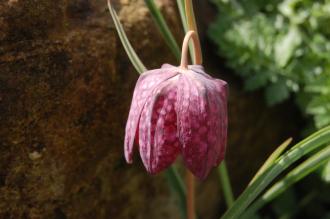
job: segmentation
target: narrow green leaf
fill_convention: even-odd
[[[179,61],[181,53],[178,45],[166,22],[158,7],[156,5],[154,1],[155,0],[145,0],[146,5],[148,6],[149,10],[157,25],[157,26],[162,34],[164,39],[174,55]]]
[[[325,165],[322,171],[322,178],[325,182],[330,183],[330,159]]]
[[[285,191],[291,186],[295,183],[299,181],[311,173],[316,170],[330,160],[330,146],[327,147],[315,154],[295,168],[290,172],[281,180],[275,184],[269,189],[259,198],[255,201],[244,215],[243,218],[249,218],[249,215],[252,215],[266,204],[273,200]]]
[[[250,185],[255,181],[257,177],[261,175],[270,165],[274,163],[277,158],[279,157],[292,141],[292,138],[289,138],[280,145],[268,158],[262,166],[255,175],[249,184]]]
[[[188,32],[188,26],[187,22],[185,9],[184,0],[177,0],[177,2],[178,8],[182,23],[183,27],[185,32]]]
[[[324,144],[330,142],[330,126],[329,126],[313,134],[299,143],[297,144],[281,156],[262,174],[249,186],[245,190],[235,202],[232,208],[229,209],[222,217],[223,219],[234,218],[238,218],[258,195],[281,173],[285,170],[292,164],[303,156],[314,150],[318,149]]]
[[[121,24],[118,17],[116,12],[112,6],[111,4],[111,0],[108,0],[108,8],[115,25],[117,31],[122,44],[131,62],[137,71],[141,74],[147,70],[146,68],[140,59],[131,45]]]
[[[183,218],[186,218],[186,193],[183,181],[179,174],[174,166],[170,166],[166,171],[166,177],[171,188],[177,196],[179,200],[179,202],[181,213]]]

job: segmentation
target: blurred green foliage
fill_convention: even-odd
[[[246,90],[252,90],[264,88],[266,101],[270,106],[281,102],[293,95],[302,112],[306,115],[310,115],[313,120],[313,127],[318,129],[330,123],[330,0],[240,0],[213,0],[218,9],[219,13],[217,20],[212,24],[209,30],[209,36],[219,47],[219,54],[226,59],[226,63],[240,75],[244,78]]]
[[[209,36],[218,46],[218,52],[220,56],[226,59],[226,64],[244,79],[245,88],[249,91],[259,89],[264,89],[266,101],[270,106],[281,102],[292,96],[304,115],[312,120],[310,129],[315,130],[330,124],[330,0],[210,0],[216,5],[219,12],[216,21],[209,27]],[[303,209],[293,209],[292,206],[300,206],[295,199],[300,192],[290,193],[291,188],[282,197],[274,201],[271,206],[278,216],[280,215],[284,218],[291,218]],[[330,162],[320,171],[324,182],[330,182]],[[315,197],[310,199],[315,201],[314,208],[318,207],[317,212],[326,214],[324,210],[320,209],[324,203],[329,203],[329,200],[316,201]],[[308,198],[319,190],[309,188],[310,192],[306,192]],[[319,194],[323,194],[328,189],[323,189]],[[329,212],[325,218],[330,217]]]

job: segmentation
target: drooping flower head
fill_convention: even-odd
[[[187,66],[187,47],[189,38],[195,36],[193,30],[187,33],[184,43],[182,59],[180,67],[165,64],[159,69],[151,70],[146,72],[141,75],[136,85],[126,127],[125,142],[125,157],[128,163],[132,163],[133,151],[134,142],[139,146],[140,155],[145,166],[148,172],[153,174],[162,171],[173,163],[180,153],[186,166],[195,176],[201,179],[205,179],[212,167],[217,166],[223,160],[225,152],[227,136],[227,83],[222,80],[213,78],[205,73],[202,65],[191,65]]]

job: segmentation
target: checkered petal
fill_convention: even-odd
[[[146,103],[148,99],[153,98],[154,92],[158,87],[162,83],[177,74],[176,72],[170,69],[164,68],[148,71],[142,74],[138,80],[134,92],[129,114],[128,119],[126,125],[125,138],[124,149],[126,161],[129,163],[132,163],[133,149],[134,139],[135,141],[139,121],[142,110]]]
[[[226,83],[220,80],[219,81],[215,80],[210,77],[206,77],[202,74],[190,70],[185,73],[180,75],[177,106],[179,134],[179,138],[182,145],[182,152],[185,164],[195,175],[201,179],[205,179],[212,167],[218,164],[223,158],[226,143],[227,121],[227,109],[226,100],[227,94],[223,94],[226,89]]]

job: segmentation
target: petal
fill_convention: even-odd
[[[219,103],[220,109],[219,108],[220,112],[221,124],[220,122],[221,128],[217,134],[220,138],[220,142],[218,146],[217,145],[219,152],[220,150],[220,155],[216,161],[214,165],[214,166],[218,166],[220,163],[224,158],[226,150],[227,140],[228,117],[228,109],[227,105],[228,99],[228,84],[224,81],[219,79],[215,79],[214,81],[216,85],[217,89],[217,92],[220,97]]]
[[[172,163],[174,162],[180,150],[180,144],[177,135],[177,120],[175,108],[177,88],[176,89],[175,81],[171,80],[172,81],[165,82],[158,88],[154,98],[149,99],[142,112],[139,127],[139,138],[140,154],[147,171],[151,173],[157,173],[168,167]]]
[[[177,73],[169,69],[158,69],[154,70],[148,71],[141,75],[137,82],[134,92],[130,110],[127,123],[126,124],[125,138],[124,149],[126,161],[129,163],[132,163],[133,149],[134,140],[136,135],[138,124],[140,117],[141,112],[148,98],[152,97],[154,90],[163,82],[176,75]]]
[[[166,69],[175,68],[177,67],[170,64],[163,64],[161,67],[161,69]]]
[[[211,127],[208,134],[208,140],[209,144],[214,145],[209,148],[208,163],[206,168],[210,169],[214,166],[218,166],[223,159],[225,154],[227,141],[227,130],[228,122],[227,107],[228,91],[228,87],[227,82],[219,79],[213,79],[209,80],[199,75],[193,75],[196,77],[202,82],[206,89],[207,93],[207,100],[209,112],[208,121]],[[212,139],[215,139],[215,145],[212,140]]]
[[[189,64],[188,69],[194,72],[202,75],[209,79],[212,79],[212,77],[206,73],[204,71],[204,67],[201,65],[190,65]]]
[[[178,96],[178,104],[179,138],[183,146],[182,149],[183,157],[186,165],[195,175],[201,179],[205,179],[212,167],[222,160],[223,158],[225,147],[227,125],[226,96],[222,94],[224,86],[215,80],[210,79],[200,74],[189,71],[189,73],[185,74],[180,78]]]
[[[210,169],[214,166],[218,166],[219,164],[224,158],[226,148],[227,136],[227,92],[226,85],[221,84],[219,80],[210,80],[205,84],[207,91],[208,105],[209,113],[208,118],[208,122],[211,128],[207,136],[208,142],[211,146],[208,153],[209,161],[206,168]],[[213,139],[216,139],[214,144]]]

